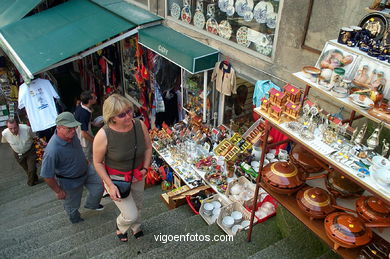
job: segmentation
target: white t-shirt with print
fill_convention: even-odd
[[[55,125],[55,120],[58,114],[56,109],[55,104],[53,97],[57,99],[59,98],[58,94],[57,94],[49,80],[42,79],[39,78],[32,81],[30,85],[28,85],[25,83],[20,86],[19,91],[18,103],[19,102],[18,108],[21,109],[25,107],[31,126],[33,132],[44,130],[51,127]]]

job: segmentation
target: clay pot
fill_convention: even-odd
[[[327,175],[325,182],[326,188],[327,186],[328,191],[336,197],[345,197],[343,198],[352,197],[360,197],[361,195],[364,191],[360,186],[348,179],[343,175],[340,173],[336,171],[330,171]]]
[[[350,214],[345,212],[335,212],[328,215],[325,219],[324,225],[326,234],[334,243],[334,250],[338,249],[339,247],[352,248],[368,244],[371,240],[373,236],[371,229],[368,227],[386,227],[390,226],[390,224],[378,223],[377,224],[371,223],[364,223],[361,219]]]
[[[390,207],[386,204],[380,199],[376,197],[372,196],[361,196],[356,202],[356,209],[358,216],[367,222],[384,223],[390,223]]]
[[[333,196],[329,194],[326,190],[316,187],[306,186],[298,191],[296,197],[297,203],[301,210],[312,219],[323,219],[329,214],[336,210],[332,205],[335,204],[335,200]]]
[[[305,178],[303,174],[294,164],[288,162],[275,162],[269,164],[263,168],[262,173],[263,180],[266,185],[272,190],[279,193],[286,194],[291,194],[297,191],[304,186]]]
[[[310,174],[313,173],[317,173],[323,170],[323,169],[316,158],[311,153],[306,150],[305,150],[303,146],[299,144],[296,144],[291,151],[290,156],[290,161],[296,165],[296,166],[300,167],[306,172]]]

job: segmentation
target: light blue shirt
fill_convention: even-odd
[[[272,81],[268,80],[258,80],[255,85],[255,87],[253,97],[253,105],[255,105],[255,107],[259,107],[261,104],[261,99],[264,97],[269,98],[269,94],[267,93],[271,90],[270,89],[274,88],[279,91],[281,90],[281,88],[274,84]]]
[[[47,178],[53,178],[57,175],[77,179],[68,179],[56,177],[59,184],[63,189],[72,189],[78,187],[84,183],[87,175],[88,164],[84,154],[79,140],[76,134],[70,143],[58,137],[57,132],[55,132],[49,142],[44,152],[40,176]]]

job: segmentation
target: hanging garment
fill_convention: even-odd
[[[222,62],[217,62],[213,71],[211,79],[213,82],[215,79],[216,90],[222,94],[227,96],[231,96],[232,94],[236,94],[236,77],[235,72],[233,68],[230,63]]]
[[[29,119],[31,126],[33,132],[40,131],[44,130],[51,127],[55,125],[55,120],[57,116],[57,112],[54,100],[53,98],[60,99],[49,80],[41,79],[39,78],[32,81],[30,85],[24,83],[20,86],[19,90],[18,107],[19,109],[26,108],[27,115]]]
[[[271,81],[269,80],[258,80],[255,85],[255,87],[253,97],[253,105],[255,105],[255,107],[259,107],[261,104],[261,99],[264,97],[268,99],[269,98],[269,94],[268,93],[270,89],[274,88],[279,91],[281,90],[280,88]]]

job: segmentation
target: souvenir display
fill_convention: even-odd
[[[236,33],[236,37],[237,43],[248,48],[251,43],[248,39],[248,27],[244,26],[243,26],[239,28]]]
[[[170,14],[173,18],[178,19],[180,18],[181,9],[179,5],[176,3],[172,3],[170,10]]]
[[[181,20],[187,23],[191,23],[191,17],[192,19],[190,6],[189,1],[190,0],[184,0],[183,2],[183,6],[184,6],[181,11]]]
[[[323,167],[320,163],[316,158],[301,145],[300,144],[296,144],[292,149],[290,154],[290,158],[291,162],[295,164],[298,167],[303,168],[301,169],[309,174],[313,173],[317,173],[325,169]]]
[[[203,13],[203,2],[202,0],[198,0],[196,10],[193,19],[194,26],[200,29],[203,29],[205,25],[205,17]]]
[[[226,39],[230,39],[230,38],[232,34],[232,30],[231,26],[227,20],[222,20],[218,26],[218,29],[217,29],[219,36]]]
[[[272,12],[272,13],[267,14],[266,23],[267,27],[271,29],[275,29],[276,27],[277,17],[277,13]]]
[[[259,1],[261,2],[257,3],[253,11],[254,16],[255,20],[259,23],[267,23],[267,18],[269,14],[274,13],[274,9],[272,4],[269,2],[263,1]]]

